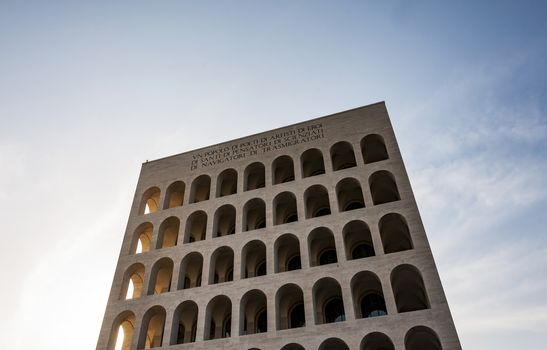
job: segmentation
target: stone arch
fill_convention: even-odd
[[[173,262],[170,258],[164,257],[155,262],[151,270],[151,274],[149,286],[148,291],[148,295],[156,295],[166,293],[170,291],[171,282],[173,269]]]
[[[265,169],[264,165],[260,162],[254,162],[246,167],[244,174],[244,191],[248,191],[256,189],[265,187]]]
[[[340,180],[336,186],[336,191],[338,202],[339,211],[341,212],[364,208],[365,204],[361,187],[360,183],[357,179],[353,178],[346,178],[341,180]]]
[[[294,170],[294,163],[292,158],[287,155],[277,157],[272,164],[272,180],[274,185],[287,182],[294,181],[295,177]]]
[[[423,326],[415,326],[408,331],[405,337],[405,350],[442,350],[442,346],[439,338],[437,334],[431,329],[427,327]]]
[[[301,268],[301,259],[300,244],[299,240],[295,235],[287,233],[282,235],[275,241],[274,248],[274,267],[275,273],[296,270]]]
[[[131,254],[137,254],[144,253],[150,251],[152,247],[153,225],[149,222],[144,222],[137,227],[134,233],[134,237],[131,246]]]
[[[240,306],[240,335],[263,333],[268,331],[267,322],[267,299],[265,294],[260,290],[254,289],[245,293],[241,299]]]
[[[305,316],[303,295],[303,291],[298,285],[291,283],[284,285],[278,289],[275,296],[276,318],[276,329],[279,330],[304,327],[306,323]]]
[[[207,215],[204,211],[200,210],[193,213],[187,218],[184,239],[184,243],[190,243],[198,241],[204,240],[206,236],[207,222]]]
[[[173,318],[171,336],[170,345],[189,343],[196,342],[196,336],[198,312],[198,306],[194,301],[186,300],[177,306],[174,313]]]
[[[224,295],[218,295],[211,299],[206,307],[204,339],[207,340],[226,338],[231,336],[231,322],[232,304],[230,298]]]
[[[367,224],[360,220],[353,220],[345,225],[343,229],[343,235],[346,257],[347,260],[351,260],[374,256],[375,254],[370,230]]]
[[[113,322],[107,347],[108,350],[130,350],[131,345],[134,333],[135,325],[135,314],[131,311],[124,311],[115,318]]]
[[[391,273],[391,282],[397,308],[399,313],[425,309],[430,308],[428,297],[422,277],[418,269],[412,265],[406,264],[402,264],[393,269]]]
[[[307,219],[312,218],[323,216],[332,214],[331,213],[330,203],[329,199],[328,192],[324,186],[320,185],[313,185],[307,189],[304,193],[304,200],[306,216]]]
[[[319,350],[349,350],[349,348],[347,344],[342,340],[338,338],[333,337],[325,340],[321,343],[318,349]]]
[[[413,249],[413,245],[408,225],[406,219],[401,215],[397,213],[390,213],[383,216],[379,221],[379,229],[384,250],[386,254],[412,249]]]
[[[264,228],[266,227],[266,211],[265,202],[259,198],[255,198],[250,200],[244,205],[243,210],[243,231],[247,231]]]
[[[309,261],[311,267],[329,264],[338,262],[337,253],[334,236],[331,230],[325,227],[318,227],[311,231],[308,237]]]
[[[157,212],[159,209],[160,200],[160,196],[161,192],[159,188],[154,186],[148,189],[143,193],[141,201],[139,207],[139,215],[142,215]]]
[[[401,199],[393,174],[388,171],[384,170],[380,170],[372,174],[369,178],[369,184],[374,205],[377,205],[390,202],[397,201]]]
[[[367,164],[387,159],[389,158],[388,154],[383,137],[377,134],[371,134],[364,137],[361,141],[361,148],[363,159],[365,164]]]
[[[395,350],[393,343],[390,338],[386,335],[380,332],[373,332],[366,335],[362,340],[360,346],[360,350]]]
[[[218,176],[217,180],[216,197],[221,197],[231,195],[237,193],[237,189],[238,175],[236,169],[230,168],[221,172]]]
[[[278,225],[293,222],[298,221],[298,217],[296,200],[296,196],[292,192],[286,191],[281,193],[280,193],[274,198],[273,203],[273,207],[274,225]]]
[[[158,234],[157,248],[165,248],[172,247],[177,245],[178,236],[180,225],[180,221],[176,216],[171,216],[164,220],[160,226]]]
[[[209,284],[213,284],[232,281],[233,279],[233,270],[234,254],[233,249],[227,246],[223,246],[216,249],[211,256],[209,279]]]
[[[179,278],[178,282],[177,289],[187,289],[201,286],[203,263],[203,256],[198,252],[193,252],[186,255],[182,260],[180,266]]]
[[[334,278],[328,277],[324,277],[317,281],[314,285],[312,289],[314,310],[315,324],[322,324],[346,321],[343,299],[340,284]]]
[[[235,234],[236,214],[236,210],[234,206],[229,204],[225,204],[217,209],[214,216],[213,229],[213,238],[218,237]]]
[[[210,197],[211,178],[207,175],[201,175],[194,179],[191,186],[190,197],[190,203],[195,203],[208,200]]]
[[[355,311],[356,318],[367,318],[387,315],[387,310],[385,302],[381,283],[377,275],[369,271],[361,271],[354,275],[350,283]]]
[[[254,240],[249,242],[243,247],[241,255],[241,274],[242,278],[249,278],[266,275],[266,246],[262,241],[258,240]]]
[[[120,300],[134,299],[141,298],[142,294],[143,285],[145,269],[144,265],[141,263],[136,263],[132,265],[125,271],[121,291],[120,296]]]
[[[149,349],[159,347],[161,347],[163,343],[163,339],[166,315],[166,310],[162,307],[157,305],[147,310],[143,317],[138,344],[138,349]]]
[[[324,174],[325,174],[325,168],[323,156],[322,152],[318,148],[313,148],[303,152],[300,158],[301,163],[302,175],[303,178]]]
[[[357,166],[354,152],[353,147],[349,142],[341,141],[333,145],[330,150],[330,153],[333,169],[335,171],[341,170]]]
[[[166,209],[178,207],[183,205],[184,196],[185,192],[185,183],[182,181],[176,181],[167,187],[163,208]]]

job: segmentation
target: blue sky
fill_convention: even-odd
[[[1,1],[0,6],[0,216],[4,224],[2,237],[6,247],[0,256],[6,282],[0,290],[1,328],[6,349],[89,349],[95,346],[141,162],[383,100],[387,104],[464,349],[541,349],[547,341],[547,115],[547,6],[540,1],[453,2],[401,1],[370,2],[322,1],[175,2],[125,1],[113,2]]]

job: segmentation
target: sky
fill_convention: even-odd
[[[142,162],[325,115],[385,100],[462,344],[464,349],[542,349],[547,342],[547,97],[547,5],[541,1],[177,1],[0,1],[0,208],[3,282],[0,291],[0,335],[5,349],[94,349],[96,344],[132,200]]]

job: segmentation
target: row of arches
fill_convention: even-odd
[[[163,205],[160,202],[161,190],[157,187],[153,187],[144,192],[139,208],[139,215],[155,212],[161,208],[165,209],[177,207],[183,205],[186,186],[183,181],[176,181],[167,187]],[[383,138],[375,133],[364,137],[361,141],[361,152],[365,164],[388,159],[388,155]],[[349,142],[341,141],[333,145],[330,149],[330,154],[333,170],[337,171],[357,166],[353,147]],[[319,175],[325,173],[325,166],[322,152],[315,147],[302,153],[300,157],[301,173],[303,178]],[[293,159],[286,154],[273,160],[271,168],[272,180],[272,185],[293,181],[295,176]],[[264,187],[266,180],[264,163],[255,162],[245,167],[243,179],[243,190],[248,191]],[[217,198],[237,193],[238,187],[238,173],[234,168],[224,169],[217,177],[216,190],[215,194]],[[193,180],[190,188],[189,203],[196,203],[210,199],[211,177],[207,175],[201,175]]]
[[[235,331],[241,336],[266,332],[270,329],[283,330],[303,327],[307,324],[326,324],[346,321],[346,313],[344,299],[341,287],[337,280],[331,277],[324,277],[315,282],[311,290],[313,320],[306,320],[306,309],[303,290],[298,284],[288,283],[280,287],[275,294],[275,326],[268,326],[268,303],[266,294],[261,289],[253,289],[243,294],[240,300],[239,324],[232,325],[232,300],[226,295],[217,295],[208,302],[205,311],[205,319],[203,339],[207,340],[232,337],[232,326],[238,327]],[[388,314],[381,282],[377,275],[369,271],[362,271],[355,274],[350,281],[351,295],[355,318],[363,318],[380,317]],[[403,264],[394,268],[390,277],[398,313],[430,308],[421,273],[413,265]],[[188,300],[181,303],[175,310],[173,317],[170,345],[195,342],[199,308],[194,301]],[[144,314],[138,342],[140,348],[151,348],[166,345],[163,338],[167,310],[158,305],[151,308]],[[135,315],[129,311],[122,314],[114,321],[110,344],[126,344],[131,336],[131,326],[135,324]],[[118,334],[121,330],[124,336],[120,341]]]
[[[357,179],[349,177],[340,180],[336,186],[336,193],[339,211],[341,212],[364,208],[365,204],[360,184]],[[374,205],[399,200],[400,196],[393,175],[386,171],[378,171],[370,176],[370,186]],[[327,188],[321,185],[312,185],[304,193],[304,216],[308,219],[332,214]],[[299,221],[296,196],[291,192],[286,191],[278,194],[273,200],[272,206],[273,224],[278,225]],[[266,205],[263,199],[253,198],[243,206],[242,231],[249,231],[266,227]],[[236,233],[236,208],[230,204],[225,204],[217,209],[213,217],[212,238],[219,237]],[[207,222],[208,218],[206,211],[198,210],[190,215],[187,219],[184,234],[183,243],[189,243],[206,239]],[[176,217],[172,216],[163,221],[160,227],[156,249],[175,246],[177,244],[180,225],[180,220]],[[137,230],[138,237],[131,248],[133,254],[151,250],[152,228],[151,223],[143,223]]]
[[[375,256],[376,252],[369,227],[364,221],[354,220],[347,223],[342,230],[343,248],[338,249],[333,231],[326,227],[318,227],[308,233],[307,242],[309,262],[310,267],[325,265],[339,262],[339,254],[343,254],[346,260],[362,259]],[[404,217],[396,213],[390,213],[383,216],[379,221],[379,229],[384,253],[389,254],[406,250],[413,249],[413,245],[408,226]],[[302,268],[300,241],[296,235],[289,233],[284,233],[276,239],[273,246],[274,254],[274,273],[297,270]],[[250,240],[241,250],[241,278],[249,278],[266,275],[267,271],[266,261],[267,251],[266,245],[262,240]],[[209,285],[233,280],[234,254],[232,247],[223,246],[216,249],[210,257],[210,274],[207,280]],[[178,281],[176,285],[176,289],[184,289],[201,286],[202,282],[203,256],[198,252],[191,252],[183,258],[180,265]],[[170,258],[165,257],[152,264],[150,284],[146,294],[161,294],[170,291],[174,263]],[[127,299],[137,298],[141,296],[145,269],[144,265],[139,262],[130,266],[125,273],[121,297]]]

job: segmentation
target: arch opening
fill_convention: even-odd
[[[336,190],[338,202],[339,211],[341,212],[364,208],[365,204],[362,191],[361,186],[359,181],[353,178],[345,178],[338,182],[336,186]]]
[[[236,170],[231,168],[223,171],[218,175],[217,182],[216,197],[221,197],[231,195],[237,193],[237,187],[238,175]]]
[[[289,182],[294,181],[295,177],[294,172],[294,163],[292,157],[286,156],[281,156],[275,159],[272,164],[272,173],[273,185],[277,184]]]
[[[166,312],[164,308],[160,306],[154,306],[146,312],[143,318],[141,331],[139,339],[139,344],[138,349],[149,349],[159,347],[161,347],[163,342],[163,336],[164,328],[165,324]]]
[[[196,203],[208,200],[210,196],[211,178],[207,175],[201,175],[192,181],[190,196],[190,203]]]
[[[183,205],[184,196],[185,192],[185,183],[181,181],[177,181],[168,186],[166,191],[166,195],[163,208],[166,209],[178,207]]]
[[[291,234],[284,234],[277,239],[274,245],[274,259],[275,273],[296,270],[301,269],[301,265],[300,248],[299,239],[295,235]]]
[[[176,216],[171,216],[163,221],[159,229],[158,237],[157,248],[164,248],[173,247],[177,245],[178,236],[180,225],[180,221]]]
[[[265,168],[263,164],[259,162],[256,162],[251,164],[245,169],[244,174],[244,191],[248,191],[256,189],[265,187]]]
[[[433,330],[427,327],[423,326],[417,326],[410,329],[407,333],[405,337],[405,350],[442,350],[442,346],[438,336]]]
[[[169,292],[170,290],[173,268],[173,261],[169,258],[163,258],[159,260],[152,266],[150,283],[148,291],[148,295],[157,295]]]
[[[173,345],[177,344],[192,343],[196,341],[197,320],[198,314],[198,307],[195,302],[188,300],[181,303],[175,310],[173,317],[170,345]]]
[[[190,243],[203,240],[205,239],[207,226],[207,214],[203,211],[200,210],[193,213],[189,216],[186,222],[186,226],[184,239],[184,243]]]
[[[384,170],[380,170],[372,174],[369,178],[369,183],[374,206],[377,205],[400,200],[400,196],[395,180],[394,176],[389,172]]]
[[[134,333],[135,321],[135,316],[133,312],[129,311],[125,311],[118,316],[113,323],[109,340],[108,345],[108,350],[128,350],[131,348],[131,344]]]
[[[231,336],[231,322],[232,304],[230,299],[224,295],[220,295],[213,298],[208,304],[206,310],[204,335],[206,340],[226,338]]]
[[[152,187],[147,190],[143,194],[139,208],[139,215],[142,215],[156,212],[159,210],[160,196],[161,192],[158,187]]]
[[[306,190],[304,194],[304,199],[306,215],[306,219],[313,218],[332,214],[331,211],[329,197],[326,188],[320,185],[313,185]]]
[[[225,246],[217,248],[211,256],[209,284],[214,284],[219,283],[228,282],[233,280],[233,269],[234,253],[232,248]]]
[[[313,148],[305,151],[301,156],[300,161],[301,159],[302,177],[304,178],[318,175],[325,174],[325,169],[323,156],[321,151],[317,149]]]
[[[374,273],[367,271],[363,271],[356,274],[352,279],[350,284],[354,303],[353,303],[355,310],[355,314],[357,318],[367,318],[387,315],[387,310],[383,294],[381,283],[378,277]]]
[[[308,237],[309,257],[309,261],[311,267],[335,263],[338,261],[337,256],[335,242],[333,233],[328,228],[320,227],[311,231]]]
[[[149,222],[146,222],[139,225],[135,231],[134,235],[134,239],[131,246],[131,254],[138,254],[147,252],[151,250],[152,246],[153,225]]]
[[[203,256],[197,252],[193,252],[186,255],[181,262],[180,269],[179,278],[177,287],[180,291],[180,289],[186,289],[193,288],[201,286],[202,273],[203,265]]]
[[[243,212],[243,231],[249,231],[266,227],[266,211],[265,202],[259,198],[255,198],[250,200],[244,205]]]
[[[362,340],[360,346],[360,350],[395,350],[393,343],[390,338],[386,335],[382,333],[378,332],[374,332],[366,335]]]
[[[217,209],[215,213],[214,219],[213,230],[213,237],[220,237],[235,234],[236,214],[236,210],[234,206],[227,204]]]
[[[296,197],[293,193],[289,192],[282,192],[275,197],[273,202],[274,218],[274,225],[278,225],[293,222],[298,221],[297,207],[296,202]]]
[[[356,161],[354,151],[352,146],[349,142],[342,141],[333,145],[330,150],[331,159],[334,171],[346,169],[356,166]]]
[[[275,302],[277,312],[276,315],[276,329],[279,330],[297,328],[305,326],[306,325],[303,297],[303,292],[301,288],[295,284],[290,283],[284,285],[276,291]]]
[[[338,338],[331,338],[327,339],[321,343],[318,350],[349,350],[349,348],[347,344],[342,340]]]
[[[268,331],[267,326],[267,301],[266,296],[262,291],[255,289],[244,294],[241,300],[240,307],[240,335],[244,335],[262,333]]]
[[[315,324],[321,324],[339,322],[345,321],[345,312],[340,284],[334,279],[326,276],[315,283],[312,289],[314,309],[315,309]]]
[[[359,259],[374,256],[375,254],[370,230],[368,226],[365,222],[359,220],[355,220],[346,224],[343,229],[343,235],[345,247],[346,257],[347,260]]]
[[[397,308],[399,313],[427,309],[430,307],[429,302],[423,280],[421,275],[417,268],[411,265],[403,264],[394,268],[391,274],[391,282]]]
[[[382,217],[379,222],[379,229],[384,250],[386,254],[398,252],[413,249],[413,245],[408,225],[405,219],[402,215],[395,213],[389,213]]]
[[[250,278],[265,275],[266,273],[266,247],[264,243],[258,240],[253,240],[245,245],[242,250],[241,267],[241,276],[244,278]]]
[[[361,148],[363,159],[365,164],[367,164],[387,159],[389,158],[383,137],[377,134],[371,134],[364,137],[361,141]]]
[[[141,297],[144,278],[145,269],[144,265],[140,263],[137,263],[130,266],[125,273],[120,296],[120,300],[136,299]]]

